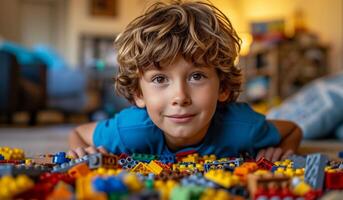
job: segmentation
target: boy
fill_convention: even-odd
[[[68,153],[73,157],[80,157],[88,153],[100,152],[105,153],[110,152],[116,154],[122,153],[173,154],[193,149],[201,155],[215,154],[219,157],[238,156],[240,152],[248,152],[259,157],[263,156],[270,160],[275,161],[288,156],[297,149],[301,139],[301,131],[294,123],[283,121],[266,121],[265,117],[255,112],[246,104],[235,102],[241,89],[242,79],[241,71],[234,64],[240,49],[240,40],[227,17],[215,7],[209,4],[200,2],[178,2],[170,4],[157,3],[150,7],[145,14],[131,22],[115,41],[118,52],[119,72],[116,78],[116,90],[136,106],[124,110],[111,119],[105,121],[83,125],[76,128],[70,135],[70,145],[73,150]]]

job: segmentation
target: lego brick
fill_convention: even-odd
[[[325,175],[325,188],[328,189],[343,189],[343,171],[337,171],[335,172],[326,172]]]
[[[26,191],[27,190],[28,190],[34,186],[34,181],[25,175],[20,175],[16,177],[8,176],[7,175],[5,176],[0,177],[0,199],[16,199],[15,197],[16,195]]]
[[[134,161],[130,156],[126,157],[125,159],[123,158],[119,160],[118,161],[118,166],[122,167],[124,169],[131,169],[135,167],[138,163],[135,159]]]
[[[2,147],[0,147],[0,154],[3,156],[3,160],[24,160],[25,158],[25,154],[23,150],[19,148]]]
[[[52,162],[55,164],[61,164],[66,163],[70,161],[70,159],[66,157],[66,153],[64,152],[60,152],[56,153],[54,156],[53,154]]]
[[[31,177],[38,177],[41,173],[50,171],[50,169],[44,166],[38,165],[30,166],[22,165],[24,164],[18,165],[11,165],[7,164],[5,165],[0,165],[0,176],[8,175],[15,176],[22,174],[24,174]]]
[[[305,180],[312,188],[317,189],[321,189],[323,188],[325,168],[326,164],[328,160],[326,156],[322,154],[309,154],[306,159],[305,174],[304,176]]]
[[[289,184],[290,179],[289,177],[282,174],[273,174],[270,172],[266,172],[268,173],[260,174],[248,174],[247,179],[248,185],[248,189],[250,193],[251,196],[254,197],[256,192],[258,191],[258,188],[263,187],[269,184],[275,184],[280,186],[283,184]]]
[[[114,169],[118,168],[118,156],[114,155],[105,155],[100,153],[96,153],[96,154],[89,155],[89,159],[88,160],[89,164],[89,168],[91,169],[95,169],[101,167],[106,168],[110,168]]]
[[[186,187],[177,187],[173,189],[170,198],[172,200],[183,200],[196,199],[200,199],[200,196],[204,190],[204,188],[199,186],[190,186]]]
[[[145,175],[150,173],[154,173],[153,172],[147,164],[142,162],[139,162],[135,167],[130,170],[132,172],[139,173]]]
[[[257,164],[260,169],[271,170],[274,165],[275,164],[263,157],[261,157],[257,162]]]
[[[66,199],[73,199],[74,193],[72,186],[62,181],[60,181],[55,187],[52,192],[48,195],[47,200]]]
[[[52,172],[66,172],[71,168],[76,165],[80,163],[87,163],[88,165],[89,159],[89,155],[87,155],[81,158],[70,160],[70,161],[66,163],[62,163],[61,165],[55,165],[52,170]]]
[[[294,170],[295,169],[305,168],[306,160],[306,158],[302,156],[294,155],[292,155],[289,159],[293,162],[292,166]]]
[[[120,194],[128,193],[128,187],[124,184],[122,180],[117,177],[109,176],[111,177],[95,177],[92,181],[92,188],[97,192],[114,193],[122,193]]]
[[[156,155],[148,154],[144,154],[134,153],[131,155],[132,159],[133,159],[137,161],[143,162],[147,162],[147,163],[151,161],[156,159],[157,157]]]
[[[210,170],[209,172],[205,173],[204,177],[208,180],[209,180],[225,188],[228,188],[239,183],[239,178],[231,173],[232,172],[226,172],[222,170]]]
[[[154,174],[158,175],[159,174],[163,171],[163,169],[158,163],[153,160],[154,161],[151,161],[148,165],[148,166]]]
[[[71,177],[75,178],[78,178],[84,176],[85,176],[89,173],[91,172],[87,164],[85,163],[80,163],[74,166],[70,169],[69,168],[68,173]]]
[[[158,157],[159,161],[165,164],[171,163],[175,163],[176,160],[174,156],[172,155],[159,155]]]

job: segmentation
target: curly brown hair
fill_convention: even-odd
[[[241,71],[234,63],[239,53],[241,41],[228,18],[218,9],[214,6],[208,3],[200,2],[186,2],[178,1],[167,4],[159,2],[151,5],[143,15],[133,20],[117,38],[115,44],[118,54],[119,71],[115,79],[115,88],[118,93],[126,98],[132,103],[134,103],[134,95],[140,95],[139,79],[146,69],[153,67],[160,68],[162,64],[171,64],[177,55],[182,55],[184,59],[192,63],[196,66],[207,66],[216,68],[220,81],[220,85],[221,91],[230,91],[230,96],[226,102],[236,101],[241,91],[242,79],[242,75]]]

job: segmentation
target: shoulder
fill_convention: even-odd
[[[113,128],[110,129],[115,132],[116,132],[123,146],[131,152],[131,153],[136,152],[143,153],[141,152],[157,153],[161,148],[163,137],[160,129],[153,123],[146,110],[141,108],[135,107],[131,107],[123,110],[110,120],[113,124]]]
[[[125,109],[124,109],[115,116],[116,120],[117,120],[118,128],[125,128],[134,127],[147,126],[154,125],[147,112],[146,109],[135,107],[130,107]]]
[[[265,120],[265,116],[261,114],[258,113],[251,108],[251,106],[246,103],[234,102],[235,103],[230,103],[226,105],[219,105],[216,113],[217,117],[218,117],[225,122],[233,122],[252,123],[256,123],[256,121]]]

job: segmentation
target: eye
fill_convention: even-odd
[[[155,76],[152,78],[152,82],[158,84],[162,84],[166,83],[167,79],[166,77],[161,75],[156,75],[158,76]]]
[[[192,74],[190,79],[193,80],[198,81],[204,78],[206,78],[206,77],[203,73],[197,72]]]

